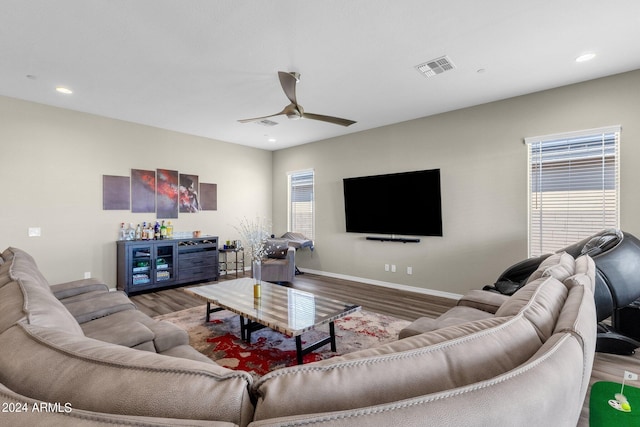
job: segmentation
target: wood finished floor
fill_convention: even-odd
[[[360,305],[365,310],[389,315],[399,318],[412,321],[420,317],[437,317],[456,304],[456,300],[400,290],[306,273],[295,277],[294,281],[286,286],[315,294]],[[182,288],[174,288],[166,290],[133,296],[132,299],[141,311],[150,316],[165,314],[192,307],[203,305],[203,301],[184,292]],[[235,279],[235,275],[221,277],[221,281]]]
[[[289,286],[316,294],[361,305],[366,310],[381,313],[412,321],[423,316],[436,317],[455,305],[456,301],[450,299],[388,288],[305,273],[297,276]],[[180,288],[166,290],[133,296],[131,298],[141,311],[150,316],[165,314],[203,305],[202,300],[188,294]],[[640,354],[624,356],[596,353],[591,377],[590,385],[598,381],[606,381],[621,382],[625,370],[640,374]],[[577,427],[589,427],[589,394],[588,392]],[[221,281],[235,278],[235,275],[221,277]],[[640,388],[640,384],[629,384]]]

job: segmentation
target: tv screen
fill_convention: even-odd
[[[440,169],[417,171],[371,176],[348,178],[343,179],[346,225],[346,232],[387,234],[395,235],[442,236]]]

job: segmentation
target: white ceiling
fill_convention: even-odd
[[[636,69],[640,69],[640,0],[544,0],[532,1],[496,0],[252,0],[0,0],[0,95],[17,98],[244,145],[274,150]],[[284,115],[272,119],[280,124],[273,127],[240,123],[236,120],[278,113],[288,102],[277,78],[277,70],[300,72],[297,99],[307,112],[344,117],[358,122],[348,128],[311,120],[288,120]],[[446,54],[457,68],[428,79],[413,67]],[[591,62],[575,63],[575,57],[588,51],[598,54]],[[73,89],[73,95],[62,95],[53,90],[60,85]]]

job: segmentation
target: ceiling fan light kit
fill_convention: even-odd
[[[278,74],[281,85],[285,94],[291,103],[278,113],[266,116],[248,119],[237,120],[241,123],[256,122],[264,122],[267,118],[283,115],[290,119],[295,120],[302,118],[326,122],[343,126],[349,126],[357,122],[347,119],[310,113],[306,113],[301,105],[297,103],[296,94],[296,85],[300,80],[300,74],[296,72],[287,72],[279,71]]]

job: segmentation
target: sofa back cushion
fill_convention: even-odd
[[[36,263],[32,256],[22,250],[15,248],[9,248],[13,255],[11,262],[12,266],[10,272],[12,278],[25,280],[26,279],[40,286],[45,289],[49,289],[50,285],[46,278],[42,274],[38,268]]]
[[[10,270],[11,264],[8,262],[4,262],[4,263],[0,265],[0,288],[11,281],[12,281],[10,274]]]
[[[505,302],[501,306],[495,313],[496,316],[511,316],[521,313],[534,325],[542,342],[545,342],[552,334],[568,293],[565,285],[552,277],[542,277],[530,283],[520,289]]]
[[[8,262],[13,256],[13,252],[12,252],[10,247],[6,249],[0,254],[0,258],[2,258],[3,262]]]
[[[575,272],[575,259],[569,254],[565,252],[561,252],[552,255],[545,259],[529,277],[526,283],[529,283],[542,277],[553,277],[561,281],[574,274]]]
[[[8,281],[0,290],[7,288],[4,293],[10,303],[6,304],[7,315],[0,316],[0,330],[5,330],[17,321],[23,319],[26,315],[26,320],[31,324],[55,328],[79,335],[83,335],[81,327],[71,314],[53,294],[46,280],[39,271],[32,257],[25,252],[11,247],[12,257],[1,267],[2,271],[8,264]],[[15,310],[19,308],[22,313],[18,316]],[[4,277],[0,273],[0,281]]]
[[[255,419],[260,420],[284,416],[361,408],[410,398],[462,386],[493,377],[516,367],[531,357],[542,344],[535,329],[523,315],[508,318],[491,318],[445,328],[413,336],[375,348],[363,350],[316,363],[277,370],[266,375],[256,382],[254,389],[258,397],[256,408]]]
[[[596,266],[594,260],[588,255],[582,255],[575,260],[575,275],[582,274],[587,276],[591,279],[592,283],[591,291],[594,291],[596,272]]]
[[[2,309],[0,311],[0,334],[15,324],[16,322],[24,320],[26,317],[24,311],[23,312],[24,300],[22,290],[17,281],[10,281],[1,285],[0,286],[0,301],[2,305]]]
[[[18,282],[24,298],[24,309],[26,313],[28,323],[45,327],[54,328],[79,335],[84,335],[84,334],[79,324],[73,316],[55,296],[51,293],[49,289],[44,289],[35,282],[29,279],[21,280],[19,278]]]

